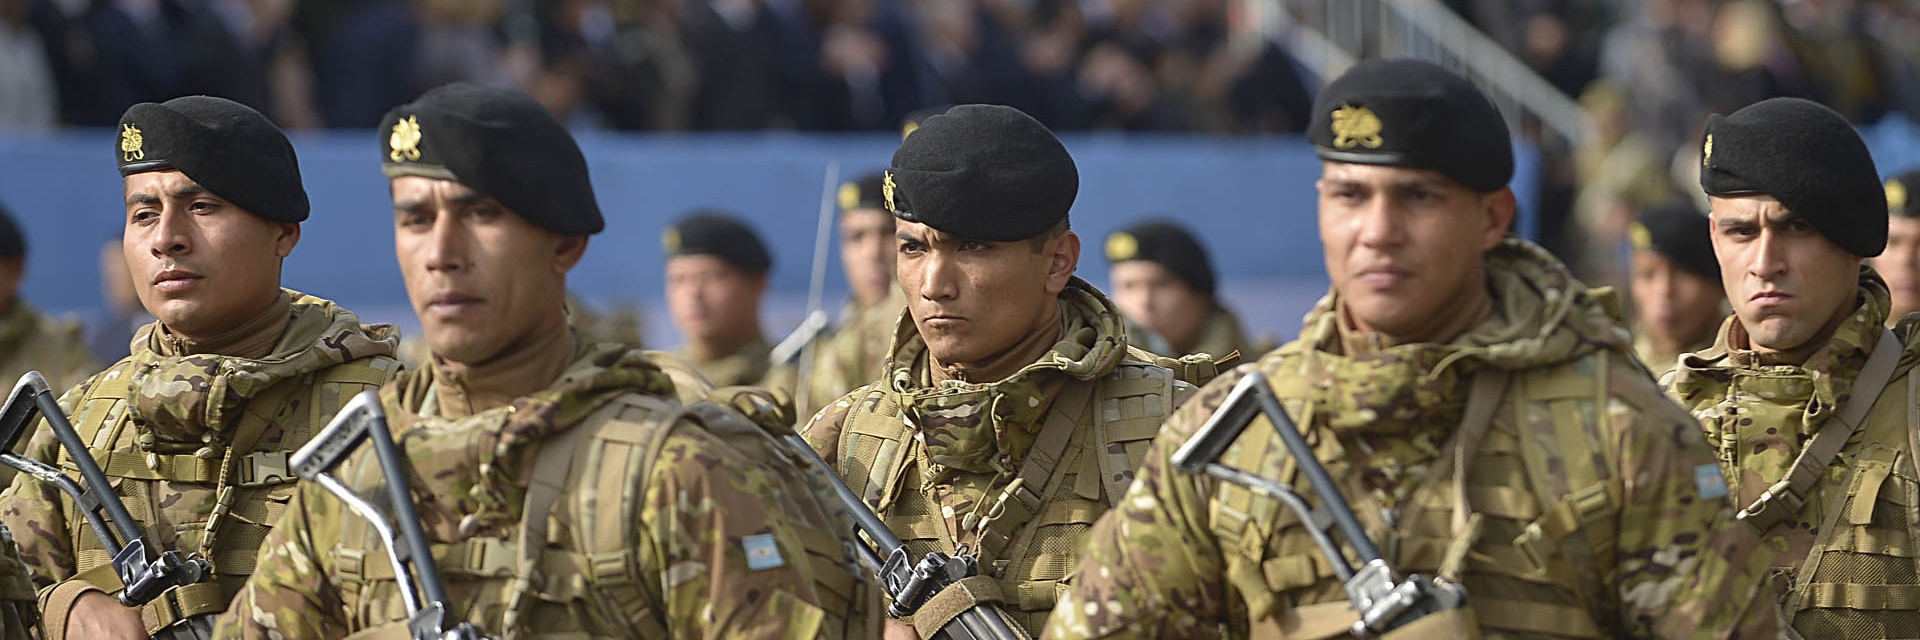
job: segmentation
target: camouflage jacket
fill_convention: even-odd
[[[289,291],[292,317],[269,356],[258,360],[213,355],[163,356],[158,351],[157,323],[140,330],[130,356],[67,392],[61,399],[83,441],[93,443],[92,453],[147,536],[158,548],[198,552],[213,562],[213,580],[172,590],[142,609],[151,630],[188,618],[221,611],[253,568],[258,545],[294,490],[285,457],[321,428],[351,395],[379,386],[399,373],[395,332],[390,325],[363,326],[355,314],[322,299]],[[88,587],[113,592],[121,587],[102,544],[65,494],[24,474],[0,498],[0,522],[16,533],[24,561],[32,568],[51,627],[65,622],[54,613]],[[27,454],[77,476],[77,469],[43,423]]]
[[[864,310],[857,310],[850,302],[842,317],[842,325],[834,335],[820,346],[820,351],[815,355],[811,375],[807,383],[807,398],[798,407],[801,415],[808,415],[830,404],[855,388],[880,377],[895,331],[899,326],[905,307],[904,297],[894,288],[885,300]]]
[[[1237,352],[1239,356],[1238,361],[1248,361],[1274,348],[1272,341],[1264,339],[1257,344],[1248,338],[1236,314],[1223,306],[1215,304],[1207,313],[1196,337],[1195,346],[1184,352],[1173,347],[1163,336],[1129,320],[1126,324],[1130,338],[1138,342],[1140,347],[1155,353],[1177,355],[1184,355],[1188,353],[1204,353],[1220,359]]]
[[[709,402],[682,409],[671,377],[642,352],[620,344],[583,345],[572,365],[548,388],[471,416],[442,419],[434,408],[435,370],[411,373],[384,391],[383,402],[411,466],[409,482],[450,597],[449,619],[468,621],[507,638],[556,633],[576,637],[679,638],[864,638],[877,636],[878,595],[854,571],[846,540],[833,532],[850,530],[844,511],[835,511],[777,470],[798,464],[746,439],[769,441],[757,425],[722,436],[726,416],[693,411],[722,409]],[[372,526],[319,486],[303,482],[285,518],[267,540],[258,571],[216,626],[215,637],[302,640],[402,629],[407,616]],[[518,554],[529,484],[538,473],[536,453],[552,445],[573,451],[554,504],[547,509],[547,539],[530,562]],[[333,472],[363,495],[384,483],[372,451],[362,448]]]
[[[1920,593],[1920,517],[1912,508],[1920,503],[1920,484],[1910,432],[1919,421],[1920,378],[1911,371],[1920,358],[1920,317],[1910,317],[1890,333],[1903,345],[1892,377],[1855,432],[1816,484],[1802,507],[1764,533],[1766,545],[1778,552],[1773,563],[1785,610],[1793,626],[1808,638],[1899,638],[1920,636],[1920,613],[1859,595],[1863,593]],[[1814,433],[1845,404],[1867,357],[1886,333],[1882,326],[1891,304],[1887,286],[1870,268],[1862,267],[1859,306],[1826,343],[1801,365],[1770,364],[1759,354],[1736,346],[1747,343],[1737,318],[1729,318],[1712,348],[1681,357],[1680,367],[1667,378],[1668,391],[1700,420],[1709,443],[1717,449],[1735,507],[1745,507],[1785,476]]]
[[[700,361],[687,357],[684,349],[674,352],[692,364],[714,387],[745,386],[756,386],[768,388],[779,388],[791,392],[795,373],[790,366],[773,364],[770,359],[771,346],[763,339],[756,339],[734,353],[726,356]]]
[[[1650,638],[1773,637],[1778,613],[1754,602],[1763,568],[1751,560],[1756,538],[1732,524],[1711,452],[1684,414],[1667,401],[1626,354],[1627,335],[1608,305],[1611,292],[1588,290],[1541,248],[1511,238],[1488,256],[1487,281],[1494,307],[1480,324],[1452,343],[1400,345],[1363,357],[1347,357],[1336,324],[1337,292],[1308,315],[1301,338],[1206,386],[1168,420],[1124,500],[1089,533],[1071,591],[1054,611],[1048,627],[1052,638],[1344,637],[1355,616],[1337,577],[1293,512],[1244,488],[1175,470],[1169,458],[1224,401],[1229,390],[1252,368],[1264,373],[1389,562],[1399,573],[1449,576],[1465,585],[1482,636],[1505,638]],[[1310,502],[1319,502],[1266,419],[1259,418],[1221,455],[1220,462],[1288,483]],[[1505,387],[1477,446],[1456,441],[1467,393],[1484,371]],[[1467,503],[1455,512],[1454,460],[1466,455],[1460,489]],[[1465,637],[1473,630],[1455,629],[1441,637]]]
[[[28,371],[39,370],[53,390],[65,390],[79,383],[101,368],[88,349],[80,326],[76,322],[57,320],[44,316],[23,299],[16,297],[12,306],[0,319],[0,382],[9,388]],[[16,472],[10,467],[0,467],[0,487],[10,484]],[[24,453],[30,434],[16,444],[15,453]]]
[[[1689,346],[1680,353],[1666,353],[1658,350],[1644,332],[1636,332],[1633,347],[1634,356],[1658,379],[1674,369],[1680,357],[1686,353],[1706,349],[1712,346],[1712,341],[1708,340]]]
[[[31,640],[37,637],[46,637],[39,624],[39,609],[35,592],[27,567],[19,559],[18,549],[9,530],[0,525],[0,640]]]
[[[1002,380],[988,383],[945,382],[929,386],[927,349],[909,315],[900,318],[886,378],[856,390],[815,415],[804,433],[808,440],[904,541],[915,559],[934,550],[950,555],[979,552],[983,570],[998,580],[1000,595],[1018,622],[1037,635],[1076,559],[1071,550],[1092,522],[1111,505],[1167,411],[1194,388],[1173,378],[1172,371],[1130,357],[1116,308],[1093,287],[1076,278],[1060,295],[1061,338],[1045,355]]]

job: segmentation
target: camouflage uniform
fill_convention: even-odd
[[[1076,561],[1072,548],[1095,519],[1112,505],[1165,414],[1193,389],[1164,367],[1147,363],[1152,354],[1129,350],[1116,308],[1093,287],[1075,277],[1059,296],[1062,336],[1049,352],[1001,381],[971,384],[953,380],[931,385],[927,349],[908,314],[900,317],[886,377],[852,392],[814,416],[804,436],[904,541],[915,558],[935,550],[949,555],[979,551],[981,567],[996,580],[1006,608],[1019,623],[1037,635]]]
[[[904,297],[896,287],[883,301],[863,310],[857,309],[851,302],[842,314],[842,327],[816,352],[808,387],[808,397],[800,409],[803,416],[827,406],[855,388],[881,377],[888,350],[906,307]]]
[[[553,385],[504,405],[461,418],[440,417],[434,387],[445,382],[436,369],[409,374],[383,392],[383,403],[414,470],[410,481],[451,602],[450,615],[509,638],[531,634],[644,638],[864,638],[877,636],[878,591],[856,575],[842,530],[851,530],[844,510],[818,497],[829,479],[817,470],[810,487],[794,483],[796,464],[757,427],[709,402],[684,410],[674,401],[675,383],[643,352],[613,343],[578,347],[573,362]],[[300,640],[404,629],[405,612],[373,528],[315,484],[304,484],[265,546],[258,571],[217,626],[216,637]],[[557,502],[535,512],[549,514],[547,543],[530,558],[518,554],[530,479],[543,476],[534,452],[556,445],[575,452],[562,472]],[[384,482],[371,451],[362,449],[335,471],[344,482],[365,494]]]
[[[44,376],[52,389],[65,391],[101,369],[86,346],[81,328],[77,322],[57,320],[43,315],[23,299],[16,297],[10,309],[0,317],[0,381],[9,388],[28,371],[38,370]],[[0,487],[11,483],[16,471],[10,467],[0,466]],[[31,434],[17,442],[14,453],[23,453]]]
[[[20,561],[17,547],[9,530],[0,525],[0,640],[30,640],[35,637],[44,637],[44,633],[39,624],[39,610],[29,571]]]
[[[1893,376],[1831,465],[1821,471],[1802,507],[1763,533],[1767,545],[1777,552],[1773,570],[1790,593],[1779,594],[1790,622],[1806,638],[1909,638],[1920,634],[1920,613],[1899,594],[1920,593],[1920,517],[1912,508],[1920,503],[1920,477],[1914,469],[1913,429],[1920,414],[1914,407],[1920,380],[1911,370],[1920,359],[1920,318],[1908,318],[1890,333],[1903,344]],[[1728,319],[1711,349],[1682,356],[1679,368],[1666,379],[1669,392],[1700,420],[1728,478],[1733,506],[1745,507],[1786,475],[1815,432],[1846,404],[1870,352],[1886,334],[1882,326],[1891,304],[1887,284],[1869,267],[1861,267],[1859,305],[1827,342],[1801,365],[1778,364],[1742,347],[1747,341],[1737,317]],[[1878,593],[1894,601],[1865,596]]]
[[[398,373],[395,331],[388,325],[364,326],[355,314],[319,298],[287,290],[291,317],[270,356],[257,360],[214,355],[165,355],[157,323],[146,326],[135,338],[132,355],[64,394],[61,400],[82,440],[93,444],[92,453],[154,546],[200,553],[211,561],[214,575],[209,581],[174,589],[141,609],[150,631],[222,611],[253,568],[258,546],[295,488],[285,460],[357,392],[378,387]],[[121,587],[102,544],[65,494],[28,476],[20,476],[0,499],[0,522],[15,532],[26,564],[32,567],[50,630],[64,626],[66,607],[89,589],[117,592]],[[78,474],[70,458],[44,426],[29,447],[28,456]]]
[[[780,388],[791,392],[795,374],[790,366],[773,364],[770,359],[771,347],[763,338],[758,337],[732,354],[697,362],[682,349],[674,353],[692,364],[704,378],[717,387],[738,386],[758,386],[768,388]]]
[[[1710,450],[1689,423],[1630,359],[1609,291],[1588,290],[1541,248],[1510,238],[1488,255],[1487,274],[1493,307],[1473,329],[1451,343],[1368,348],[1364,337],[1339,329],[1339,296],[1330,294],[1307,316],[1302,337],[1248,366],[1265,373],[1386,557],[1399,572],[1446,576],[1465,585],[1481,635],[1500,638],[1726,637],[1740,624],[1743,639],[1777,635],[1775,614],[1763,603],[1751,612],[1762,567],[1747,558],[1757,539],[1732,523]],[[1291,510],[1238,486],[1176,471],[1169,458],[1219,406],[1247,366],[1207,386],[1168,420],[1121,506],[1104,516],[1087,538],[1075,583],[1050,620],[1052,638],[1343,637],[1355,616],[1334,573]],[[1261,417],[1222,456],[1220,462],[1286,481],[1310,501],[1313,493],[1267,421]],[[1477,445],[1455,442],[1471,388],[1484,378],[1504,388]],[[1470,461],[1465,479],[1452,472],[1457,459]]]
[[[1634,356],[1657,378],[1674,369],[1680,356],[1686,353],[1707,349],[1712,346],[1711,341],[1690,345],[1680,353],[1666,353],[1658,350],[1644,332],[1636,332],[1633,347]]]

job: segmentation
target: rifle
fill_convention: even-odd
[[[875,548],[861,543],[856,545],[862,564],[878,575],[891,600],[887,614],[896,619],[911,615],[936,594],[963,579],[980,574],[977,557],[972,555],[951,556],[933,551],[911,565],[904,544],[864,502],[848,488],[827,462],[798,434],[779,435],[782,442],[816,465],[831,479],[834,492],[852,515],[856,529],[873,541]],[[1031,640],[1025,631],[1008,623],[1000,607],[991,603],[977,603],[950,621],[932,640]]]
[[[413,640],[489,640],[476,625],[463,621],[449,627],[447,617],[448,599],[413,501],[404,465],[404,455],[392,438],[377,392],[365,391],[354,397],[320,433],[294,453],[289,462],[299,479],[317,483],[370,522],[383,541],[409,616],[408,627]],[[386,479],[387,495],[368,499],[347,486],[331,472],[366,440],[372,440],[375,456]],[[375,501],[384,500],[391,512],[383,511]],[[394,535],[397,524],[401,535]]]
[[[69,496],[112,557],[112,566],[124,586],[117,597],[124,606],[137,607],[147,604],[171,588],[197,583],[211,577],[210,563],[196,553],[181,554],[178,550],[159,551],[148,541],[64,413],[41,373],[31,370],[20,378],[0,411],[0,462],[49,484]],[[42,416],[80,472],[84,487],[53,466],[11,452],[37,416]]]
[[[1344,585],[1350,604],[1360,614],[1350,633],[1361,638],[1373,638],[1408,625],[1423,617],[1466,607],[1466,589],[1460,585],[1415,574],[1396,581],[1396,574],[1368,535],[1337,486],[1275,396],[1263,373],[1250,372],[1235,386],[1225,402],[1172,457],[1173,465],[1185,473],[1206,475],[1244,487],[1282,503],[1298,515]],[[1265,416],[1278,434],[1321,503],[1322,510],[1313,510],[1288,485],[1216,461],[1258,416]],[[1355,570],[1329,535],[1328,528],[1337,528],[1363,565]]]

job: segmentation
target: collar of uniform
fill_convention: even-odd
[[[274,302],[260,313],[228,331],[205,338],[191,338],[177,334],[161,323],[153,334],[151,349],[160,355],[175,356],[210,354],[253,360],[264,359],[273,353],[274,348],[283,336],[292,318],[292,297],[283,289]]]
[[[435,357],[432,364],[435,411],[444,417],[464,417],[506,404],[517,398],[548,387],[577,359],[575,338],[570,330],[563,326],[521,344],[486,362],[475,364],[459,363]]]

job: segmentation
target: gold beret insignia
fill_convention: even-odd
[[[1332,113],[1330,127],[1335,136],[1333,143],[1335,147],[1345,150],[1360,146],[1372,149],[1381,148],[1383,141],[1381,134],[1384,125],[1377,115],[1364,106],[1344,105]]]
[[[1904,184],[1900,181],[1896,179],[1890,179],[1884,184],[1886,198],[1889,208],[1902,209],[1907,206],[1908,196],[1908,191]]]
[[[120,139],[119,147],[123,155],[123,161],[130,162],[143,159],[144,155],[143,147],[144,143],[143,134],[139,128],[132,124],[123,124]]]
[[[1703,146],[1702,166],[1709,166],[1713,149],[1713,138],[1712,134],[1707,134],[1704,141]]]
[[[1106,244],[1106,254],[1110,262],[1121,262],[1134,258],[1138,252],[1138,242],[1136,238],[1127,232],[1116,232],[1108,237]]]
[[[1653,246],[1652,236],[1649,229],[1639,222],[1634,222],[1629,229],[1629,236],[1633,248],[1637,250],[1651,250]]]
[[[681,246],[681,237],[676,227],[668,227],[662,232],[661,241],[661,245],[664,251],[670,256],[677,253]]]
[[[422,131],[416,116],[410,116],[399,121],[393,127],[389,138],[390,160],[397,163],[406,160],[416,161],[420,159],[421,155],[418,145],[422,137]]]
[[[895,204],[895,188],[894,175],[890,169],[883,174],[882,191],[883,202],[886,208],[890,213],[899,211]]]
[[[844,211],[851,210],[858,206],[859,202],[859,188],[857,184],[852,182],[848,182],[841,185],[838,191],[838,200],[840,209]]]

